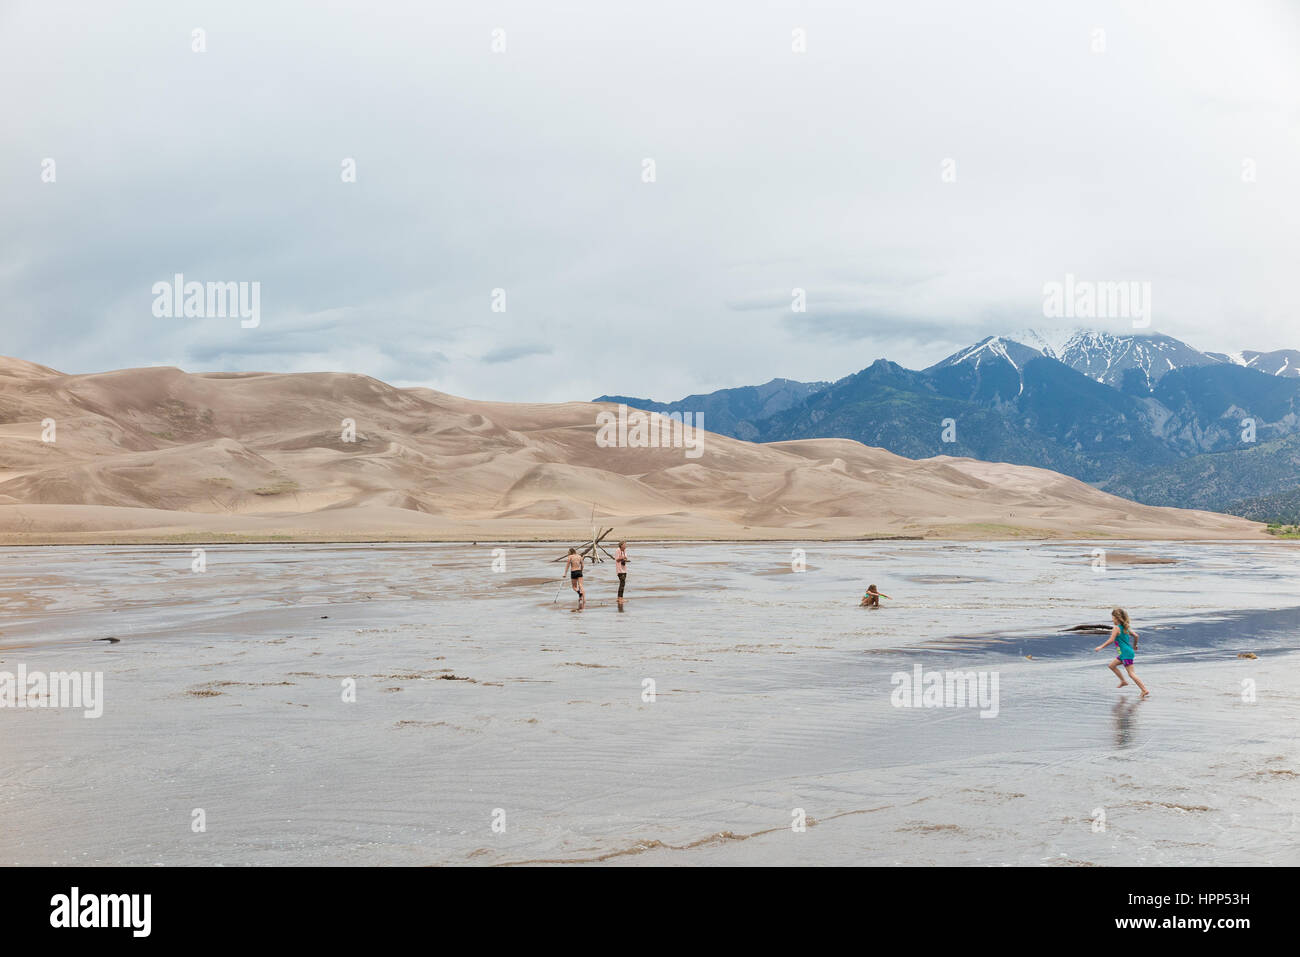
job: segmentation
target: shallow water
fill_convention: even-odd
[[[1300,568],[1287,544],[881,542],[632,546],[627,606],[617,609],[612,562],[588,570],[591,604],[579,613],[549,545],[502,545],[505,570],[495,573],[490,545],[208,546],[206,572],[192,573],[190,547],[0,548],[0,669],[103,671],[104,715],[46,708],[0,708],[0,863],[497,864],[548,860],[696,865],[715,863],[1079,864],[1299,864],[1300,761],[1294,729],[1300,701]],[[977,707],[895,707],[893,677],[917,667],[997,676],[997,717],[981,718]],[[1106,623],[1112,604],[1128,607],[1141,638],[1136,671],[1154,692],[1148,701],[1114,685],[1098,635],[1062,634],[1068,626]],[[855,607],[869,581],[891,596],[879,612]],[[1133,556],[1174,559],[1173,564],[1129,564]],[[342,701],[345,680],[356,680],[356,702]],[[1095,570],[1093,548],[1118,557]],[[806,831],[791,830],[796,808],[807,816]],[[206,815],[206,831],[191,828],[196,808]],[[808,570],[791,571],[800,548]]]

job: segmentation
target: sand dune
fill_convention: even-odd
[[[1137,505],[1048,470],[948,457],[911,460],[848,440],[824,439],[758,445],[708,433],[699,458],[686,457],[682,448],[602,448],[597,443],[597,413],[613,407],[587,403],[523,404],[472,401],[425,388],[399,389],[365,376],[337,373],[186,373],[174,368],[133,369],[71,376],[23,360],[0,358],[0,540],[10,543],[113,541],[464,539],[578,539],[595,519],[637,539],[813,539],[891,536],[946,537],[1259,538],[1263,526],[1230,516]]]

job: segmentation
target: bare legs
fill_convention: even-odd
[[[1149,690],[1136,675],[1132,665],[1123,666],[1128,675],[1141,691],[1141,697],[1145,698],[1150,694]],[[1119,680],[1118,687],[1123,687],[1128,684],[1120,670],[1120,664],[1118,659],[1110,661],[1109,667]]]
[[[1136,684],[1142,692],[1141,697],[1146,698],[1150,693],[1143,683],[1136,675],[1131,664],[1124,667],[1129,676]]]

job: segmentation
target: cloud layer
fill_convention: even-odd
[[[158,364],[201,370],[348,370],[479,398],[557,400],[620,392],[663,399],[776,377],[835,379],[882,357],[921,367],[983,334],[1042,324],[1042,284],[1065,277],[1152,282],[1154,330],[1218,351],[1300,347],[1293,263],[1300,260],[1300,16],[1286,3],[1101,3],[1084,10],[1032,3],[653,4],[632,8],[596,3],[177,4],[152,0],[131,5],[10,3],[0,9],[0,67],[7,91],[0,165],[0,288],[5,352],[72,372]],[[196,280],[261,282],[262,323],[254,330],[226,318],[156,319],[150,287],[178,272]]]

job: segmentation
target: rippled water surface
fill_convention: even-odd
[[[103,672],[104,715],[89,721],[77,710],[0,707],[0,862],[8,864],[499,864],[552,861],[628,864],[1300,864],[1300,760],[1295,729],[1300,712],[1300,553],[1286,544],[881,542],[832,544],[632,545],[627,605],[617,608],[612,562],[588,569],[589,606],[580,613],[547,545],[358,545],[208,546],[202,573],[189,546],[0,548],[0,670]],[[972,707],[897,707],[895,675],[956,671],[997,679],[996,717]],[[1115,688],[1098,636],[1065,629],[1106,622],[1113,604],[1128,607],[1141,638],[1136,668],[1153,697]],[[879,612],[856,607],[868,582],[892,597]]]

